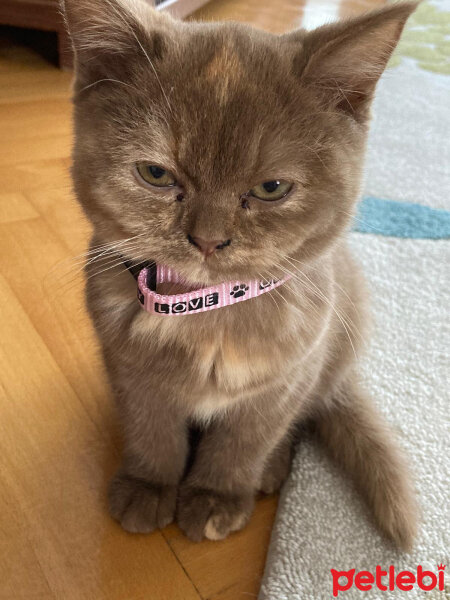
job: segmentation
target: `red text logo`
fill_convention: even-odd
[[[439,564],[437,567],[437,574],[432,571],[424,570],[420,564],[414,573],[406,570],[396,573],[394,566],[390,566],[384,571],[381,566],[377,565],[374,573],[367,571],[356,572],[354,568],[347,571],[339,571],[331,569],[333,592],[333,596],[337,597],[340,592],[344,592],[355,586],[358,590],[365,591],[369,591],[374,587],[382,591],[392,591],[396,589],[404,591],[412,590],[415,587],[424,591],[430,591],[435,589],[444,590],[444,572],[446,565]]]

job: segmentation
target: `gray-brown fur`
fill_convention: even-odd
[[[88,267],[87,304],[98,334],[123,426],[124,442],[123,463],[110,488],[110,513],[129,531],[147,532],[176,518],[188,537],[218,539],[245,525],[251,513],[256,490],[274,491],[288,474],[291,434],[301,419],[314,419],[320,436],[339,463],[357,478],[380,527],[403,548],[411,547],[416,524],[415,502],[407,474],[390,433],[356,385],[356,359],[366,327],[365,296],[360,275],[345,247],[345,235],[358,196],[370,105],[374,89],[414,4],[394,5],[344,23],[276,36],[238,24],[181,23],[136,1],[100,0],[66,0],[65,12],[76,52],[74,178],[76,194],[94,228],[92,246],[131,240],[96,252]],[[122,265],[122,255],[135,262],[151,259],[167,264],[183,274],[187,281],[211,284],[232,279],[270,278],[293,272],[292,281],[258,298],[215,311],[175,318],[150,316],[137,303],[135,282]],[[136,162],[145,160],[172,171],[181,186],[161,193],[140,185],[132,172]],[[269,205],[252,198],[244,205],[241,198],[253,185],[275,178],[295,182],[286,200]],[[187,239],[188,235],[209,240],[232,240],[230,245],[205,259]],[[202,432],[188,469],[189,429],[195,424]]]

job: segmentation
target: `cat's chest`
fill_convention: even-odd
[[[273,370],[273,364],[270,345],[257,334],[248,333],[247,336],[226,334],[219,336],[217,340],[199,341],[196,350],[198,366],[205,382],[215,386],[219,390],[227,390],[234,392],[241,390],[265,378]]]
[[[190,315],[175,317],[155,317],[144,312],[137,313],[130,333],[136,343],[133,348],[139,349],[143,375],[150,381],[164,377],[163,387],[187,407],[190,414],[196,418],[207,420],[237,403],[253,399],[286,382],[296,368],[298,357],[308,337],[303,330],[304,319],[299,320],[296,315],[301,311],[286,302],[274,312],[271,299],[262,297],[246,303],[200,315]]]
[[[194,415],[201,419],[207,419],[231,405],[255,394],[257,390],[265,387],[274,376],[279,367],[275,364],[269,345],[253,339],[227,335],[214,342],[199,342],[196,349],[196,357],[194,370],[198,388],[198,393],[194,396],[188,394],[188,400],[193,406]]]
[[[251,393],[279,373],[283,366],[284,354],[287,348],[272,336],[261,330],[256,323],[242,321],[234,326],[223,326],[219,321],[207,324],[203,318],[195,323],[189,317],[160,320],[156,328],[154,320],[144,314],[139,316],[133,328],[140,341],[140,348],[146,347],[146,341],[152,340],[150,352],[158,355],[158,363],[172,364],[174,372],[183,372],[182,384],[184,388],[179,390],[180,394],[191,403],[210,405],[216,407],[233,401]]]

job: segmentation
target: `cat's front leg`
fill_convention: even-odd
[[[148,533],[157,528],[162,528],[172,521],[175,513],[178,485],[185,467],[188,450],[187,426],[183,417],[168,400],[146,389],[142,390],[130,388],[125,392],[119,394],[118,401],[124,433],[124,449],[122,465],[110,485],[108,498],[110,515],[121,523],[122,527],[127,531],[135,533]]]
[[[218,418],[206,429],[198,447],[193,465],[186,479],[180,489],[177,512],[178,523],[187,536],[194,541],[199,541],[205,537],[212,540],[224,539],[229,533],[244,528],[253,510],[255,493],[260,487],[267,458],[286,433],[293,419],[295,412],[294,402],[278,392],[251,400]]]

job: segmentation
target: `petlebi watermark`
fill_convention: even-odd
[[[386,592],[397,590],[408,591],[415,589],[419,589],[425,591],[431,591],[436,589],[443,591],[445,588],[444,576],[446,565],[438,564],[436,572],[423,569],[422,565],[418,565],[415,571],[403,570],[398,572],[393,564],[386,568],[377,565],[374,572],[368,571],[361,571],[357,572],[354,568],[347,571],[339,571],[335,569],[330,570],[332,578],[332,589],[333,597],[337,597],[341,593],[345,598],[345,592],[353,588],[362,591],[368,591],[375,589]]]

